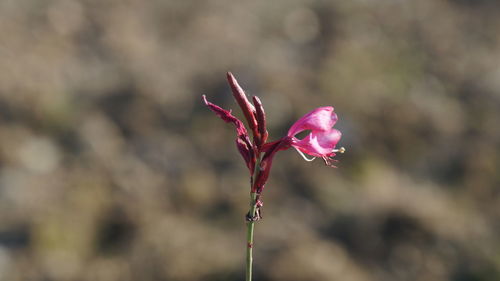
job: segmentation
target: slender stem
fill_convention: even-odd
[[[252,279],[253,252],[254,237],[254,233],[255,221],[247,221],[247,236],[246,241],[247,239],[246,252],[246,281],[251,281]],[[254,192],[250,192],[250,204],[249,217],[253,218],[256,214],[257,207],[256,200],[258,195]],[[257,159],[251,183],[251,189],[260,171],[260,164],[261,160],[258,156]]]
[[[254,234],[254,230],[255,222],[250,220],[247,224],[247,238],[246,261],[246,281],[251,281],[252,279],[253,249]],[[250,209],[249,213],[250,217],[254,217],[256,212],[256,193],[251,193],[250,196]]]

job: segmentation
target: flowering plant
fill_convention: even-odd
[[[234,97],[242,110],[252,135],[251,140],[244,123],[232,115],[230,110],[226,110],[208,101],[203,94],[203,100],[206,105],[223,120],[235,125],[237,134],[236,145],[249,170],[251,179],[250,202],[250,209],[246,216],[247,226],[247,254],[246,281],[250,281],[252,277],[252,264],[253,234],[255,222],[262,218],[261,213],[262,202],[261,195],[270,173],[273,159],[277,152],[292,147],[307,161],[311,161],[320,156],[327,166],[335,167],[332,163],[336,161],[332,158],[338,153],[343,153],[345,148],[336,149],[336,145],[341,137],[341,132],[333,128],[337,120],[337,116],[332,106],[319,107],[308,113],[294,123],[288,131],[287,135],[276,141],[267,142],[268,136],[265,111],[259,98],[255,96],[252,97],[253,105],[248,99],[244,91],[231,73],[227,73],[227,78]],[[300,139],[296,136],[303,131],[310,131],[305,138]],[[308,158],[306,154],[313,158]]]

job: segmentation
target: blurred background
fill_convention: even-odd
[[[293,149],[278,153],[264,196],[264,218],[256,226],[255,267],[256,280],[322,281],[435,280],[474,281],[500,280],[500,149],[500,3],[492,0],[386,0],[320,1],[300,0],[254,1],[92,0],[1,0],[0,13],[0,280],[67,281],[244,280],[245,214],[248,208],[248,171],[234,145],[235,131],[202,105],[201,95],[242,117],[226,83],[225,71],[232,71],[249,95],[259,95],[267,112],[271,141],[284,136],[293,122],[316,106],[333,105],[339,117],[336,127],[344,133],[339,145],[346,147],[347,153],[339,156],[338,170],[326,167],[321,161],[305,162]]]

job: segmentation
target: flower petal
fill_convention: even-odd
[[[202,96],[205,105],[208,107],[222,119],[226,122],[234,124],[236,128],[238,137],[237,136],[236,143],[237,147],[240,153],[244,159],[250,171],[250,174],[253,174],[256,160],[255,153],[246,129],[243,123],[238,119],[231,114],[231,111],[226,110],[212,103],[207,100],[205,95]]]
[[[266,127],[266,117],[264,109],[260,100],[257,96],[253,96],[253,102],[255,106],[256,112],[255,116],[257,121],[259,136],[259,138],[254,138],[254,140],[257,140],[256,143],[259,148],[264,144],[266,143],[268,137],[268,133]]]
[[[235,99],[241,108],[242,111],[255,138],[258,134],[256,115],[256,111],[253,105],[249,101],[245,93],[234,76],[231,72],[227,72],[227,78]]]
[[[305,115],[293,124],[289,130],[287,136],[292,137],[301,132],[305,130],[318,131],[327,131],[331,129],[337,120],[337,116],[334,111],[334,108],[330,106],[326,106],[315,109]]]
[[[336,145],[341,137],[341,132],[333,128],[328,131],[313,131],[308,135],[304,139],[300,140],[295,139],[294,143],[291,145],[294,147],[305,153],[315,157],[332,156],[334,155],[333,151]]]
[[[244,135],[248,136],[247,130],[242,122],[231,114],[231,111],[226,110],[212,103],[207,100],[205,95],[202,96],[205,105],[208,107],[222,119],[226,122],[231,123],[233,123],[236,127],[238,136],[242,136]]]
[[[285,137],[279,140],[268,144],[265,148],[266,151],[264,155],[260,164],[260,169],[258,174],[254,181],[252,188],[252,192],[256,192],[257,194],[261,193],[268,178],[272,165],[273,159],[276,153],[281,150],[285,150],[289,148],[291,144],[292,140],[290,137]]]

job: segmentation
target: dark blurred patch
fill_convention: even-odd
[[[24,248],[28,247],[31,242],[31,235],[29,227],[26,225],[18,225],[5,229],[0,229],[0,245],[6,248],[11,249],[17,249]]]
[[[204,277],[203,280],[208,281],[244,281],[245,279],[245,272],[243,271],[235,271],[233,272],[216,272]],[[256,277],[253,278],[256,280],[262,280],[264,281],[268,279],[263,279]]]
[[[97,237],[96,246],[98,251],[105,254],[117,254],[128,249],[133,239],[135,232],[135,226],[127,215],[120,209],[114,209],[105,215],[97,228]]]
[[[270,266],[268,265],[262,265],[260,266],[256,266],[254,267],[253,276],[253,280],[265,281],[269,281],[273,280],[273,278],[269,276],[270,270],[268,270],[267,266]],[[243,280],[245,279],[240,279]]]
[[[37,115],[38,112],[32,108],[30,103],[25,103],[21,104],[11,101],[7,99],[0,98],[0,119],[2,123],[9,124],[20,124],[25,123],[29,127],[38,130],[42,129],[42,125]]]
[[[76,130],[70,129],[66,130],[62,130],[56,133],[56,138],[61,147],[71,155],[76,155],[80,153],[83,149],[83,145],[81,140]]]
[[[374,227],[367,224],[364,218],[362,218],[353,214],[344,214],[336,217],[329,226],[322,230],[322,233],[328,238],[336,240],[346,248],[353,256],[361,257],[368,255],[369,249],[374,249],[378,243]]]
[[[228,201],[224,200],[218,200],[215,202],[213,202],[212,206],[205,212],[203,214],[203,218],[204,216],[206,220],[215,222],[220,221],[228,224],[232,224],[232,220],[227,218],[234,218],[235,214],[235,211],[232,205]],[[241,217],[243,220],[243,215]]]
[[[0,99],[0,118],[2,121],[3,122],[11,122],[16,120],[16,116],[17,112],[12,106],[11,104],[7,102],[2,99]]]
[[[432,238],[431,232],[417,219],[402,213],[389,213],[382,221],[379,228],[379,234],[383,240],[384,244],[390,247],[400,242],[410,241],[413,243],[425,245],[430,245]]]
[[[136,100],[138,94],[137,93],[133,85],[124,85],[124,87],[115,90],[109,93],[104,95],[98,102],[99,105],[106,114],[118,127],[125,137],[129,137],[132,135],[132,131],[130,129],[129,118],[130,110]]]
[[[450,276],[450,280],[455,281],[495,281],[500,280],[500,271],[493,265],[483,261],[480,263],[476,262],[472,263],[465,261],[455,268],[455,272]]]
[[[429,174],[438,182],[446,184],[450,187],[456,188],[460,187],[460,183],[462,183],[464,179],[466,170],[466,163],[467,159],[457,152],[457,155],[451,156],[444,158],[436,159],[428,164]]]
[[[486,5],[491,6],[499,6],[499,1],[495,0],[450,0],[450,2],[464,6],[469,7],[481,7]]]
[[[371,263],[387,259],[393,250],[398,246],[405,243],[423,246],[431,246],[433,238],[430,232],[417,219],[401,213],[394,212],[390,212],[385,214],[362,217],[351,214],[339,216],[327,227],[323,231],[324,235],[339,242],[356,258],[368,263]]]

